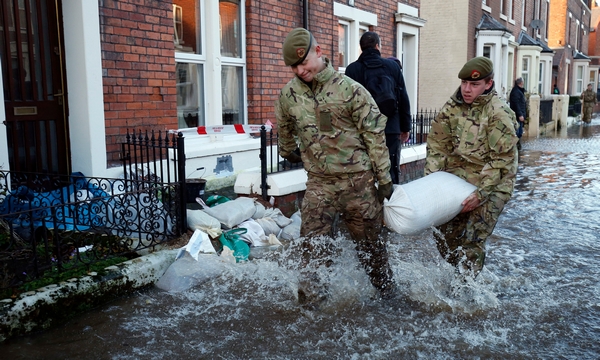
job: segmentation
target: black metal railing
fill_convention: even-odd
[[[259,157],[261,162],[261,190],[263,199],[268,200],[268,194],[267,176],[269,174],[302,168],[302,164],[293,164],[278,156],[278,134],[272,129],[267,131],[266,127],[262,126],[260,134],[261,140],[261,144]],[[410,136],[408,141],[401,146],[405,147],[417,145],[426,143],[431,124],[437,115],[438,111],[434,110],[423,110],[412,116]]]
[[[27,289],[25,285],[39,279],[80,269],[89,269],[96,263],[118,258],[123,259],[137,257],[141,250],[149,249],[181,235],[186,229],[185,174],[185,158],[183,138],[182,134],[164,135],[157,133],[128,134],[122,148],[123,178],[88,177],[80,173],[68,175],[52,175],[5,171],[0,171],[0,290],[5,297],[7,291],[19,292]]]

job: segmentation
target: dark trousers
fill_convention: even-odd
[[[399,134],[386,134],[386,146],[388,147],[390,160],[391,164],[390,171],[391,178],[393,184],[399,184],[400,178],[400,168],[399,164],[400,160],[400,156],[401,142],[399,138]]]

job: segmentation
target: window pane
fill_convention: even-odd
[[[177,96],[178,124],[179,128],[187,128],[205,125],[204,113],[203,78],[203,66],[200,64],[182,63],[178,62],[176,65],[177,87]]]
[[[223,125],[242,124],[244,123],[243,114],[243,68],[234,66],[222,66],[222,87]]]
[[[340,67],[346,67],[348,64],[349,44],[349,40],[348,38],[349,34],[348,29],[348,25],[340,23],[338,26],[338,34],[339,38],[338,40],[339,44],[338,45],[339,49],[338,58],[338,62]]]
[[[201,54],[201,34],[200,30],[201,28],[198,20],[199,12],[198,1],[180,0],[173,0],[173,17],[174,37],[175,51],[189,53]]]
[[[240,9],[239,0],[220,0],[219,6],[220,20],[221,50],[221,55],[228,57],[240,58],[242,57],[241,50],[241,37],[240,14]]]

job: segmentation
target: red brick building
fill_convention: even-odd
[[[592,0],[551,0],[550,5],[550,18],[549,25],[548,46],[555,51],[553,66],[553,82],[557,84],[560,93],[575,96],[579,96],[589,82],[598,83],[598,67],[590,66],[591,60],[588,54],[591,14],[591,6]]]
[[[341,71],[359,56],[358,40],[364,31],[376,30],[382,38],[382,56],[397,56],[402,60],[409,94],[416,110],[419,66],[419,30],[426,22],[419,17],[419,1],[315,0],[101,0],[58,0],[54,2],[8,0],[2,2],[1,58],[4,105],[0,112],[9,126],[0,128],[0,137],[10,141],[0,143],[0,167],[4,169],[65,173],[79,171],[90,176],[118,176],[119,146],[128,130],[181,130],[185,136],[189,172],[199,167],[206,168],[205,178],[226,178],[247,168],[259,166],[259,141],[246,134],[199,136],[196,131],[196,126],[275,123],[273,104],[281,88],[294,74],[284,66],[281,56],[281,44],[287,33],[295,27],[305,27],[312,31],[334,66]]]

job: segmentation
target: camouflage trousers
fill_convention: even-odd
[[[586,123],[590,123],[594,107],[594,104],[592,103],[585,103],[583,106],[582,117],[582,121],[584,121]]]
[[[475,278],[483,268],[486,254],[485,248],[487,239],[492,233],[507,200],[502,199],[492,195],[488,200],[472,211],[467,213],[461,213],[448,222],[435,228],[439,231],[434,231],[434,236],[439,253],[446,261],[456,267],[459,272],[470,274]]]
[[[309,176],[306,186],[306,190],[301,209],[302,218],[301,235],[304,239],[302,244],[303,258],[303,267],[312,262],[321,265],[330,265],[332,249],[325,248],[317,243],[314,238],[320,235],[335,237],[333,224],[337,213],[346,224],[355,245],[359,259],[366,271],[373,286],[382,291],[393,286],[392,271],[389,265],[386,242],[380,238],[383,217],[382,204],[378,201],[374,173],[370,171],[333,177],[323,177]]]

